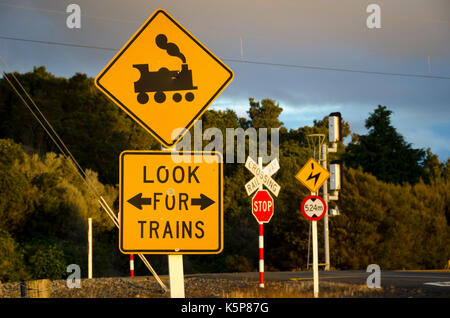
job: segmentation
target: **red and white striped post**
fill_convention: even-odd
[[[259,274],[260,280],[259,287],[264,288],[264,243],[263,228],[263,224],[261,221],[259,224]]]
[[[259,286],[260,288],[264,288],[264,246],[263,227],[263,223],[259,221],[259,271],[260,281]],[[262,157],[258,157],[258,165],[261,170],[263,169]],[[259,190],[260,190],[264,189],[262,185],[260,185]]]
[[[133,277],[134,277],[134,255],[132,254],[130,254],[130,276]]]

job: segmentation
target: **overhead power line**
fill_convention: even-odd
[[[34,11],[49,13],[54,14],[65,15],[69,14],[67,12],[62,10],[48,9],[32,7],[25,6],[21,5],[6,3],[0,3],[0,6],[10,7],[11,8],[27,10]],[[81,16],[85,18],[101,20],[113,22],[117,22],[131,24],[137,24],[142,23],[142,21],[128,20],[124,19],[112,18],[100,16],[95,16],[91,15],[81,14]]]
[[[321,66],[307,65],[289,64],[257,61],[240,59],[222,58],[223,61],[235,63],[249,64],[270,66],[288,68],[305,69],[323,71],[343,72],[375,75],[392,76],[415,78],[437,79],[446,80],[450,79],[448,76],[443,76],[419,74],[374,71],[343,68]],[[60,42],[29,39],[3,36],[0,35],[0,39],[34,43],[41,44],[83,48],[117,52],[119,50],[112,48],[77,44]]]
[[[68,43],[61,42],[47,41],[30,39],[2,36],[0,34],[0,39],[18,41],[36,43],[42,44],[53,45],[71,47],[75,47],[93,49],[111,51],[117,51],[117,49],[110,48],[104,47],[100,47],[88,45],[84,45]]]
[[[423,78],[442,79],[450,79],[450,77],[444,76],[439,76],[416,74],[401,73],[389,72],[383,72],[375,71],[361,70],[341,68],[314,66],[305,65],[287,64],[278,63],[262,62],[246,60],[232,59],[222,59],[225,61],[240,63],[254,64],[261,65],[274,66],[290,68],[298,68],[315,70],[328,71],[343,72],[358,73],[380,75],[396,76],[409,77]]]

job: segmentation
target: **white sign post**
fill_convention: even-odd
[[[319,297],[319,284],[318,263],[318,246],[317,225],[317,221],[311,221],[312,223],[312,229],[313,249],[313,286],[314,284],[313,291],[314,297],[317,298]]]
[[[92,222],[92,218],[88,218],[88,278],[91,279],[92,277],[93,270],[92,263]]]
[[[168,255],[169,274],[170,288],[170,298],[185,298],[184,278],[183,261],[183,255]]]

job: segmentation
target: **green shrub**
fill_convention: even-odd
[[[23,253],[19,246],[11,236],[7,232],[0,229],[0,281],[16,281],[28,279],[29,277],[28,273],[24,270]]]
[[[28,271],[31,273],[33,279],[50,279],[52,280],[66,278],[66,272],[67,264],[63,250],[59,248],[56,244],[43,241],[37,241],[26,247],[26,255]]]

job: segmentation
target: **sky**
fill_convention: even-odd
[[[182,0],[126,0],[2,0],[0,4],[0,54],[14,71],[29,72],[36,66],[45,66],[48,71],[58,76],[71,77],[78,71],[94,78],[154,11],[162,7],[235,72],[233,81],[213,103],[211,109],[232,109],[240,116],[247,116],[248,98],[275,100],[283,109],[280,119],[288,129],[309,125],[333,112],[341,112],[343,119],[349,122],[352,132],[363,134],[367,132],[363,122],[379,104],[393,111],[392,123],[414,148],[430,148],[443,161],[450,157],[450,32],[450,0],[339,0]],[[369,15],[365,9],[373,2],[381,7],[381,29],[369,29],[365,23]],[[81,29],[68,29],[66,8],[73,2],[81,7]],[[66,43],[99,48],[71,47],[5,39],[5,37]]]

